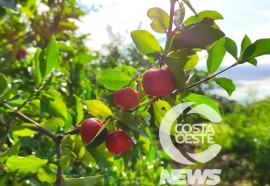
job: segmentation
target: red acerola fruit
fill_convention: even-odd
[[[93,118],[89,118],[91,119],[84,120],[80,128],[80,133],[82,138],[84,142],[88,144],[89,143],[92,141],[100,129],[102,128],[103,124],[100,120]]]
[[[162,68],[160,69],[151,69],[147,71],[143,74],[142,80],[142,84],[145,92],[147,95],[154,96],[166,96],[170,95],[173,90],[174,84],[174,79],[173,75],[169,69],[167,68]]]
[[[139,104],[139,95],[137,91],[129,87],[126,87],[126,88],[119,90],[115,91],[114,95],[113,96],[113,101],[116,106],[121,108],[125,110],[127,110],[138,106]]]
[[[110,132],[112,133],[106,135],[105,140],[106,147],[107,147],[109,151],[113,154],[120,154],[129,151],[132,147],[133,144],[131,139],[126,133],[121,130],[116,130],[118,131]]]
[[[18,49],[16,56],[16,59],[19,60],[24,59],[25,58],[27,54],[26,50],[22,49]]]

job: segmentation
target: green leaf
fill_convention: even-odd
[[[226,90],[229,96],[231,96],[232,92],[235,91],[236,87],[232,80],[224,77],[220,78],[215,78],[214,81],[221,87]]]
[[[197,16],[196,15],[194,16],[189,17],[186,21],[185,19],[184,25],[188,25],[195,22],[200,22],[205,18],[209,18],[213,20],[223,19],[223,17],[219,12],[210,10],[204,10],[206,11],[199,12]]]
[[[88,152],[93,156],[97,164],[102,167],[108,168],[112,166],[114,161],[114,155],[109,152],[105,145],[105,143],[102,143],[101,145],[96,148],[86,147]]]
[[[42,81],[43,76],[42,78],[41,68],[40,61],[40,56],[42,52],[43,51],[39,48],[38,47],[34,57],[35,62],[34,63],[34,76],[37,84],[40,84]]]
[[[225,50],[224,44],[225,40],[223,39],[222,39],[218,41],[209,49],[208,50],[207,67],[209,73],[212,74],[219,68],[221,64],[226,53],[226,48]]]
[[[3,94],[8,87],[7,79],[5,75],[1,73],[0,74],[0,96]]]
[[[54,101],[50,101],[50,108],[51,114],[52,112],[54,116],[60,116],[65,120],[67,120],[68,115],[67,117],[67,115],[68,111],[67,113],[67,108],[65,102],[61,99],[55,99]]]
[[[158,100],[153,103],[153,108],[154,112],[155,122],[156,125],[159,129],[162,120],[165,115],[171,108],[171,107],[168,102],[167,102],[163,100]],[[171,134],[174,135],[175,135],[175,130],[171,130]],[[176,124],[176,120],[171,128],[174,129],[174,127],[172,127]]]
[[[61,166],[64,168],[68,168],[66,164],[64,163],[71,164],[72,161],[73,163],[74,158],[76,158],[88,164],[91,162],[94,162],[94,159],[90,153],[86,150],[85,146],[79,136],[73,135],[71,135],[64,138],[62,144],[62,150],[66,156],[66,157],[61,158]],[[69,155],[71,156],[68,156]]]
[[[115,113],[118,119],[124,123],[127,126],[131,129],[138,132],[139,133],[143,136],[148,139],[150,139],[146,131],[146,129],[145,125],[142,125],[141,118],[137,117],[129,112],[128,112],[124,110],[120,109]]]
[[[241,43],[241,55],[242,55],[246,48],[252,43],[250,39],[247,35],[245,35]]]
[[[55,183],[56,179],[57,166],[54,164],[50,164],[46,166],[39,169],[37,173],[37,175],[38,179],[42,182],[46,182],[51,184]]]
[[[0,156],[0,163],[4,163],[9,157],[13,155],[17,155],[19,151],[20,147],[20,141],[18,141],[18,142],[11,146],[7,151],[3,152]]]
[[[112,115],[112,113],[110,109],[101,101],[97,100],[86,100],[85,103],[90,114],[94,115],[95,116],[101,117],[101,118],[105,119],[110,116]]]
[[[156,7],[153,8],[150,8],[147,13],[148,17],[153,20],[152,21],[151,26],[153,30],[159,33],[166,33],[167,30],[169,26],[170,17],[169,16],[163,9]]]
[[[265,55],[269,55],[270,53],[270,38],[266,38],[264,39],[260,39],[256,41],[247,47],[244,51],[241,57],[241,62],[249,61],[249,60],[254,58],[257,57]]]
[[[58,131],[59,128],[63,128],[65,124],[65,121],[64,120],[60,118],[53,117],[41,123],[40,125],[46,129],[54,133]]]
[[[180,49],[187,48],[191,49],[196,48],[206,49],[206,47],[225,36],[224,35],[224,33],[220,30],[212,27],[206,24],[200,23],[198,23],[185,27],[178,32],[176,34],[173,38],[172,41],[171,46],[171,50],[175,51]]]
[[[158,41],[152,34],[145,30],[136,30],[131,32],[131,36],[134,43],[139,52],[143,54],[144,55],[146,55],[150,53],[161,52],[162,50],[162,48],[160,46]]]
[[[64,180],[63,182],[64,186],[94,186],[98,184],[101,180],[104,177],[102,176],[91,176],[87,177],[73,178],[65,178],[64,176]]]
[[[125,167],[125,169],[127,172],[129,168],[128,164],[129,162],[132,158],[133,154],[131,150],[127,152],[126,152],[120,155],[124,158],[123,159]]]
[[[17,11],[18,10],[15,2],[13,1],[15,0],[0,0],[0,6],[4,7],[5,8],[9,8],[15,11]]]
[[[49,43],[45,53],[46,59],[46,70],[45,75],[48,75],[56,65],[58,61],[58,55],[59,51],[58,50],[58,46],[56,41],[54,37],[52,37]]]
[[[180,58],[166,57],[165,62],[168,66],[172,73],[176,82],[175,83],[176,87],[180,90],[184,90],[185,86],[186,79],[185,77],[185,73],[183,69],[187,61],[188,60],[186,56],[182,56],[184,57]]]
[[[190,70],[194,68],[198,63],[199,62],[199,58],[197,54],[198,53],[193,54],[188,56],[188,60],[185,65],[184,68],[186,70]]]
[[[13,155],[7,160],[6,165],[8,169],[8,171],[13,172],[17,171],[16,173],[20,175],[25,175],[29,173],[33,174],[37,172],[39,168],[40,168],[45,165],[46,165],[47,161],[47,160],[40,159],[33,155],[31,155],[24,157],[15,156]]]
[[[62,169],[66,170],[70,168],[72,165],[76,157],[74,153],[71,151],[67,152],[65,152],[65,154],[61,156],[61,157],[59,161],[59,163]],[[89,163],[89,161],[85,161],[84,159],[84,162]],[[86,151],[85,148],[84,150]]]
[[[103,72],[96,77],[97,82],[104,86],[106,88],[112,90],[117,90],[122,88],[130,83],[132,79],[133,78],[129,76],[122,72],[115,70],[107,70]]]
[[[12,128],[12,134],[15,135],[23,137],[31,136],[37,133],[37,129],[36,128],[33,124],[29,123],[23,123],[25,124],[18,125]]]
[[[234,40],[231,39],[227,37],[225,37],[225,47],[227,52],[229,53],[238,61],[237,51],[238,52],[237,46]]]
[[[218,107],[215,101],[214,101],[210,98],[206,96],[201,95],[193,93],[189,93],[186,97],[183,98],[183,101],[188,102],[195,102],[197,106],[198,105],[201,104],[205,104],[209,106],[215,110],[216,112],[220,114],[219,108]]]
[[[84,116],[83,105],[82,103],[77,96],[75,96],[76,106],[76,125],[77,125],[83,120]]]
[[[116,67],[113,69],[124,73],[131,77],[133,77],[135,72],[136,72],[136,69],[134,67],[130,66],[122,65],[120,65]]]

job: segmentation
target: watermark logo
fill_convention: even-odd
[[[195,103],[191,102],[187,102],[175,106],[166,113],[162,120],[159,131],[159,136],[161,145],[165,152],[175,161],[182,164],[187,165],[194,165],[196,162],[205,163],[213,159],[220,151],[222,147],[218,144],[215,144],[213,139],[215,132],[211,124],[194,124],[192,125],[187,123],[181,124],[175,124],[176,119],[188,108],[192,107],[186,114],[198,114],[209,120],[210,122],[217,123],[221,121],[220,115],[214,109],[209,106],[205,104],[196,105]],[[167,170],[163,169],[160,180],[160,184],[164,184],[167,182],[171,184],[195,184],[193,183],[201,184],[214,185],[220,182],[219,174],[222,172],[218,169],[209,169],[203,170],[197,169],[192,172],[192,169],[178,170],[176,169],[172,170],[170,175]],[[170,133],[174,130],[175,142],[180,144],[185,143],[204,143],[209,144],[208,148],[202,152],[197,153],[193,153],[187,152],[185,156],[179,151],[173,143]]]

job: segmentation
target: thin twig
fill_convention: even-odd
[[[194,87],[195,86],[196,86],[202,83],[210,80],[220,74],[228,70],[233,67],[238,65],[239,63],[237,62],[232,65],[224,69],[217,73],[212,75],[200,80],[200,81],[197,82],[186,87],[185,90],[187,90]]]
[[[52,133],[48,130],[44,128],[37,122],[28,117],[22,113],[18,111],[9,105],[5,103],[1,102],[0,101],[0,106],[5,107],[3,108],[14,110],[14,112],[13,112],[15,116],[28,123],[31,123],[35,125],[39,131],[40,132],[44,134],[50,138],[55,141],[57,140],[57,136]]]

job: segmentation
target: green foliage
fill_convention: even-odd
[[[152,18],[152,23],[150,24],[153,30],[159,33],[166,33],[167,28],[168,30],[170,18],[168,14],[163,10],[160,8],[156,7],[154,8],[150,8],[147,13],[148,16],[151,20]]]
[[[231,96],[231,95],[236,88],[235,84],[231,81],[233,80],[223,77],[221,78],[215,78],[214,81],[221,87],[226,90],[229,96]]]
[[[21,175],[26,175],[30,173],[32,174],[38,171],[38,169],[45,165],[47,162],[47,160],[44,160],[40,159],[33,155],[28,155],[30,156],[22,157],[16,156],[12,156],[7,160],[6,165],[8,169],[11,172],[15,172],[16,170],[16,174]]]
[[[222,62],[226,52],[226,50],[224,46],[224,39],[220,39],[219,41],[215,42],[215,44],[209,49],[208,50],[207,67],[209,74],[213,74],[220,66]]]
[[[106,88],[112,90],[117,90],[122,88],[130,83],[132,79],[133,78],[120,71],[114,70],[108,70],[99,74],[96,78],[97,81]]]
[[[194,102],[198,105],[204,103],[220,113],[218,104],[206,95],[212,85],[206,82],[212,79],[230,95],[236,88],[232,81],[225,77],[219,78],[215,77],[227,50],[240,64],[246,62],[256,64],[256,57],[269,54],[269,39],[261,39],[252,43],[248,36],[243,38],[239,59],[237,44],[225,35],[214,21],[224,18],[218,12],[210,10],[197,13],[188,0],[180,2],[172,1],[170,15],[159,7],[150,8],[147,14],[151,20],[150,24],[153,30],[166,36],[165,46],[147,30],[136,30],[131,32],[131,37],[137,49],[126,47],[126,57],[119,52],[118,47],[121,43],[116,40],[108,46],[110,54],[105,56],[97,51],[91,51],[85,44],[90,34],[82,35],[76,32],[78,28],[76,24],[85,13],[79,3],[73,0],[59,1],[49,1],[24,0],[8,1],[0,0],[0,22],[1,26],[0,37],[0,116],[1,156],[0,185],[61,185],[61,179],[57,176],[62,175],[64,185],[158,185],[161,167],[172,169],[171,160],[159,147],[157,135],[161,121],[169,109],[182,102]],[[266,129],[262,136],[243,124],[247,119],[242,115],[237,123],[232,113],[227,119],[236,126],[229,124],[215,127],[221,130],[218,140],[226,140],[222,132],[233,139],[226,143],[224,153],[240,149],[254,151],[258,158],[239,152],[252,168],[264,168],[263,162],[268,151],[268,135]],[[142,87],[142,76],[146,69],[168,67],[173,74],[175,87],[172,93],[166,97],[155,97],[147,96]],[[105,144],[105,134],[119,129],[123,130],[132,140],[134,144],[130,151],[119,155],[114,155],[109,152]],[[140,98],[139,106],[130,110],[119,109],[113,103],[113,91],[130,86],[138,91]],[[104,124],[90,144],[85,144],[79,136],[81,123],[85,118],[99,118]],[[199,71],[195,68],[200,59],[197,52],[207,50],[207,72]],[[255,123],[255,115],[264,121],[257,126],[259,130],[263,130],[267,121],[267,114],[259,115],[256,109],[247,107],[248,111],[254,114],[250,119]],[[235,104],[223,105],[229,101],[219,100],[220,106],[227,113],[235,109]],[[258,179],[261,185],[270,181],[262,175],[254,175],[249,179]],[[249,140],[245,143],[240,143],[250,135],[263,142],[255,145]],[[187,6],[196,15],[185,18]],[[204,116],[195,119],[200,122],[205,120]],[[204,21],[206,18],[215,23],[211,24]],[[26,52],[21,57],[18,52]],[[175,11],[175,2],[179,9]],[[39,6],[46,6],[43,11]],[[237,154],[231,157],[236,160]],[[170,133],[175,136],[175,130]],[[138,55],[137,50],[143,55]],[[229,180],[231,175],[226,175]]]
[[[135,45],[139,52],[143,54],[144,55],[148,55],[152,53],[159,52],[163,51],[162,50],[162,49],[159,44],[159,43],[155,37],[152,34],[145,30],[136,30],[131,32],[131,36]],[[153,60],[151,57],[150,60],[151,61],[153,62]]]
[[[100,180],[104,177],[102,176],[93,176],[91,177],[72,178],[65,178],[64,181],[64,186],[79,186],[77,185],[84,186],[93,186],[100,182]]]

